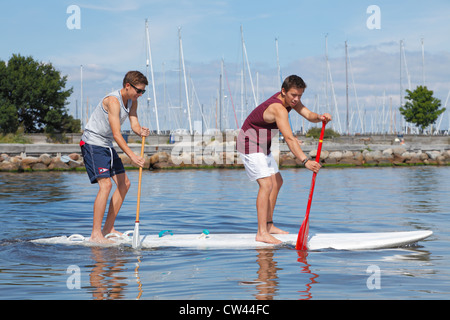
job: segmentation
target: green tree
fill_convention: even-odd
[[[14,54],[7,63],[0,61],[0,105],[2,109],[8,110],[8,115],[7,119],[0,120],[0,129],[4,132],[8,131],[13,132],[20,125],[24,127],[25,132],[30,133],[40,132],[61,133],[72,131],[76,132],[80,130],[79,121],[74,119],[68,113],[66,100],[71,94],[73,89],[64,90],[67,80],[67,76],[61,76],[60,72],[53,67],[51,63],[44,63],[36,61],[31,57],[25,57]],[[7,126],[8,121],[14,121],[9,117],[14,107],[17,118],[17,122],[16,126]]]
[[[0,98],[0,133],[5,134],[11,133],[15,133],[18,129],[19,125],[18,119],[17,110],[9,101],[1,97]]]
[[[0,133],[4,134],[11,133],[15,133],[19,126],[18,119],[17,110],[14,105],[11,104],[9,100],[5,98],[0,94]],[[4,61],[0,61],[0,87],[6,79],[6,65]]]
[[[438,99],[433,97],[433,91],[428,90],[426,86],[418,86],[414,91],[406,90],[407,94],[405,98],[407,101],[404,106],[399,108],[400,112],[404,117],[406,121],[412,123],[421,128],[421,132],[430,125],[434,124],[438,118],[446,109],[444,108],[440,109],[441,105],[441,101]]]
[[[312,137],[319,140],[321,132],[321,127],[311,127],[307,132],[305,136],[308,137]],[[324,135],[324,139],[327,139],[340,136],[340,134],[336,132],[332,129],[328,128],[329,129],[325,129]]]

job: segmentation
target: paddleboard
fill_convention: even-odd
[[[297,239],[297,234],[279,234],[273,236],[284,242],[280,245],[276,245],[259,242],[255,240],[255,234],[216,234],[212,233],[192,234],[173,234],[171,231],[153,235],[140,236],[140,240],[141,248],[155,248],[166,247],[189,248],[212,249],[224,249],[228,248],[237,249],[260,248],[283,246],[295,246]],[[313,235],[308,242],[308,250],[314,250],[332,249],[339,250],[368,250],[400,247],[412,244],[429,237],[433,232],[431,231],[408,231],[404,232],[366,233],[352,233],[320,234]],[[86,238],[80,235],[73,235],[69,237],[64,236],[31,240],[35,243],[48,244],[82,245],[89,246],[99,246],[99,244],[91,242]],[[128,232],[121,237],[111,237],[114,243],[100,246],[115,246],[120,245],[131,246],[132,238]]]

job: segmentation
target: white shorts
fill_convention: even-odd
[[[274,174],[278,173],[279,171],[278,165],[274,158],[272,154],[266,155],[263,153],[259,153],[245,154],[239,153],[250,181],[254,181],[261,178],[269,177]]]

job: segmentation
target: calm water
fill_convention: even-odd
[[[369,232],[432,230],[434,236],[410,248],[353,252],[328,250],[309,253],[304,257],[292,248],[236,250],[158,249],[135,251],[130,248],[94,248],[75,246],[32,244],[30,239],[79,233],[89,236],[92,222],[92,206],[98,186],[90,186],[86,173],[0,173],[0,299],[189,299],[239,300],[354,299],[450,299],[450,251],[449,247],[450,209],[450,167],[416,167],[412,168],[369,168],[323,169],[318,176],[310,218],[310,233]],[[140,220],[141,234],[157,233],[169,228],[175,233],[200,233],[205,228],[214,233],[253,233],[256,229],[255,199],[257,190],[256,184],[250,183],[243,170],[184,171],[144,172]],[[279,198],[275,220],[278,226],[296,234],[305,213],[311,178],[311,173],[303,169],[282,170],[284,185]],[[129,176],[133,184],[117,220],[116,226],[120,231],[133,230],[134,224],[138,171],[129,171]],[[80,288],[73,288],[70,276],[79,269]]]

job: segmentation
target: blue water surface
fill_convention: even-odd
[[[165,248],[134,250],[128,247],[111,248],[36,244],[28,240],[78,233],[89,237],[92,223],[92,207],[98,187],[89,183],[86,173],[80,172],[0,173],[0,299],[81,300],[104,299],[196,300],[286,300],[309,299],[448,299],[450,295],[449,213],[450,209],[450,167],[427,166],[402,168],[323,168],[317,178],[310,218],[310,233],[373,232],[432,230],[435,234],[411,247],[382,250],[352,251],[322,250],[303,253],[291,248],[206,250],[178,248]],[[204,228],[213,233],[256,233],[256,183],[249,182],[244,170],[217,170],[144,171],[140,218],[140,234],[156,234],[168,228],[175,233],[201,233]],[[305,213],[312,173],[304,169],[283,169],[284,184],[279,196],[274,220],[277,226],[292,233],[297,233]],[[116,228],[120,231],[133,230],[136,211],[138,171],[128,171],[132,186],[117,219]]]

